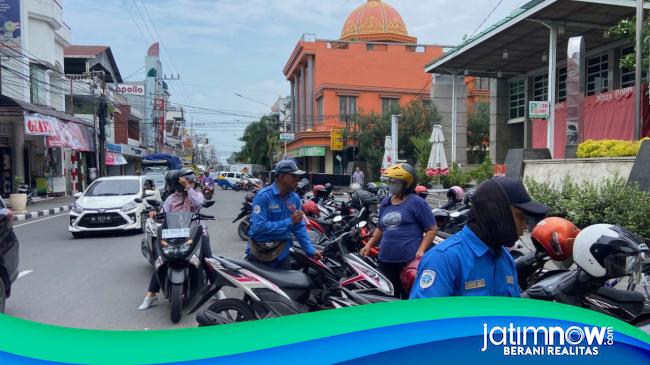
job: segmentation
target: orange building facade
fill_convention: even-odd
[[[299,41],[282,71],[291,85],[291,130],[295,135],[295,140],[288,145],[288,155],[300,160],[301,167],[315,173],[341,173],[342,166],[337,157],[344,161],[351,161],[353,141],[349,140],[343,151],[331,151],[331,130],[337,128],[344,129],[352,127],[348,122],[352,114],[379,113],[387,112],[395,105],[405,106],[417,98],[428,99],[430,94],[431,75],[424,72],[424,65],[442,55],[442,46],[420,45],[415,37],[410,36],[400,14],[388,4],[380,0],[369,0],[352,12],[344,23],[340,40],[320,40],[307,34]]]

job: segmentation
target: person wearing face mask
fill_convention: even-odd
[[[472,197],[471,218],[467,225],[460,232],[449,238],[425,254],[418,268],[417,276],[410,294],[410,299],[452,296],[499,296],[520,297],[520,290],[514,261],[508,249],[514,245],[527,227],[526,217],[542,217],[550,211],[549,207],[531,199],[521,181],[506,177],[494,177],[480,184]]]
[[[300,177],[306,173],[299,169],[293,160],[283,160],[278,162],[275,168],[275,181],[271,186],[260,189],[253,201],[253,211],[249,233],[250,238],[246,252],[246,260],[263,264],[280,269],[290,269],[290,259],[289,254],[292,243],[291,235],[293,234],[307,254],[315,259],[319,260],[323,258],[322,252],[316,250],[313,246],[307,233],[300,197],[295,193]]]
[[[426,202],[414,193],[417,185],[417,177],[415,169],[409,164],[404,163],[389,167],[381,177],[388,180],[391,196],[384,199],[380,204],[378,226],[375,230],[373,236],[360,251],[361,255],[369,255],[373,246],[380,244],[379,263],[380,269],[393,284],[395,298],[408,298],[408,293],[404,292],[400,276],[403,268],[416,258],[421,258],[431,246],[436,235],[437,229],[434,216],[431,209]]]

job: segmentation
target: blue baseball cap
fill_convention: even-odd
[[[281,175],[285,174],[290,173],[294,175],[302,175],[306,173],[305,171],[298,169],[298,168],[295,162],[291,160],[282,160],[277,163],[274,171],[276,175]]]
[[[511,205],[519,208],[529,215],[540,216],[548,214],[551,208],[548,206],[539,202],[532,200],[521,181],[513,178],[500,176],[492,178],[502,189]]]

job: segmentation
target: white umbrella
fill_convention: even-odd
[[[381,174],[394,163],[392,153],[392,140],[390,136],[386,136],[385,139],[385,146],[384,144],[385,149],[380,172]]]
[[[433,176],[448,175],[449,171],[444,149],[444,140],[445,142],[443,131],[441,125],[435,125],[433,128],[430,140],[432,143],[431,153],[428,162],[426,172],[426,176]]]

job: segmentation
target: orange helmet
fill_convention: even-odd
[[[554,260],[559,261],[563,261],[572,256],[574,240],[580,231],[573,223],[565,219],[557,217],[548,217],[539,222],[532,231],[531,236],[532,241],[537,247],[542,249]]]
[[[309,200],[304,203],[303,204],[302,210],[308,215],[317,217],[320,216],[320,211],[316,203],[310,200]]]
[[[417,185],[415,189],[415,193],[418,194],[423,193],[427,193],[428,191],[426,187],[422,185]]]

